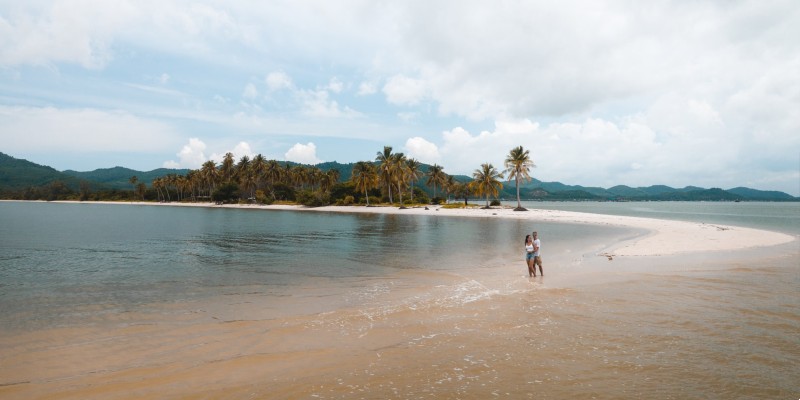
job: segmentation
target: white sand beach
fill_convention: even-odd
[[[785,244],[797,240],[793,236],[783,233],[735,226],[646,218],[550,210],[531,209],[527,211],[515,211],[511,208],[446,208],[439,206],[417,207],[402,209],[397,207],[329,206],[313,208],[295,205],[216,205],[208,203],[159,203],[137,202],[94,202],[90,204],[150,205],[250,209],[281,210],[308,212],[366,213],[404,215],[431,215],[445,217],[484,218],[499,218],[528,220],[533,223],[544,222],[602,225],[642,229],[648,231],[647,235],[618,243],[608,243],[604,255],[615,257],[622,256],[658,256],[705,252],[728,251]]]

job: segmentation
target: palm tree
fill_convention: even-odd
[[[471,187],[470,189],[479,196],[486,194],[486,205],[484,208],[489,209],[489,195],[496,197],[503,185],[500,179],[503,179],[503,173],[499,172],[492,164],[488,163],[482,164],[480,169],[476,169],[473,173],[474,180],[470,183]]]
[[[249,157],[245,154],[236,165],[234,169],[234,175],[235,179],[241,181],[243,177],[245,177],[250,167],[251,162]]]
[[[465,206],[469,205],[468,204],[468,197],[471,193],[469,184],[465,183],[458,182],[456,181],[452,186],[451,190],[456,198],[462,198],[463,196]]]
[[[218,178],[219,172],[214,161],[210,160],[203,163],[200,171],[200,175],[203,181],[206,185],[206,192],[209,199],[212,193],[215,188]]]
[[[228,152],[225,155],[223,159],[222,164],[220,168],[220,173],[222,177],[222,181],[225,183],[229,183],[233,179],[235,167],[234,162],[234,157],[232,153]]]
[[[447,175],[447,178],[445,179],[444,186],[443,186],[447,194],[448,202],[449,200],[449,195],[454,192],[455,186],[458,183],[453,175]]]
[[[138,177],[134,175],[129,178],[129,183],[132,184],[132,185],[134,189],[133,194],[135,197],[136,193],[136,185],[138,181]]]
[[[376,162],[377,160],[379,162],[378,169],[378,174],[381,180],[388,190],[389,200],[392,204],[393,202],[391,186],[392,182],[392,157],[393,155],[391,146],[384,146],[383,152],[377,152]]]
[[[441,187],[445,183],[446,175],[443,171],[443,167],[435,164],[430,167],[426,176],[428,177],[425,184],[433,185],[434,198],[438,197],[437,196],[436,191],[436,186],[438,183]]]
[[[141,182],[136,185],[136,191],[141,197],[143,202],[145,199],[145,194],[147,190],[147,187],[145,183]]]
[[[338,183],[340,176],[339,170],[335,169],[330,169],[321,175],[320,186],[321,190],[329,192],[334,185]]]
[[[411,200],[413,204],[413,198],[414,184],[423,174],[420,168],[421,164],[417,159],[411,158],[406,161],[406,165],[409,181],[411,185]]]
[[[246,168],[239,177],[239,182],[241,189],[241,193],[245,195],[249,201],[249,199],[255,197],[255,190],[257,183],[257,178],[255,173],[252,168]]]
[[[250,166],[253,172],[256,179],[256,189],[262,189],[265,177],[267,165],[267,161],[261,154],[257,154],[253,159]]]
[[[391,167],[391,178],[398,190],[401,210],[405,208],[402,197],[403,189],[405,188],[409,178],[407,166],[407,159],[403,153],[396,153],[392,155],[390,169]]]
[[[196,170],[190,170],[186,175],[191,193],[192,202],[196,202],[196,191],[199,191],[200,183],[202,180],[200,175],[200,171]]]
[[[512,149],[505,160],[504,164],[506,168],[505,172],[508,172],[508,179],[515,179],[518,204],[514,211],[528,211],[521,206],[520,195],[520,179],[531,180],[530,173],[530,169],[535,166],[529,155],[529,150],[524,150],[522,146],[519,146]]]
[[[266,162],[265,173],[266,177],[270,180],[270,185],[273,186],[275,185],[275,182],[280,180],[284,174],[285,170],[281,166],[276,160],[270,160]]]
[[[369,207],[369,201],[368,190],[377,187],[379,182],[379,177],[374,164],[364,161],[359,161],[354,166],[352,172],[351,181],[354,185],[356,190],[363,190],[364,192],[367,206]]]

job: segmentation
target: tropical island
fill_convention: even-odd
[[[635,188],[619,185],[609,189],[540,181],[531,177],[531,169],[535,167],[529,152],[520,145],[509,151],[501,170],[488,162],[477,166],[472,176],[447,174],[443,166],[425,164],[385,146],[377,152],[374,160],[345,164],[334,162],[306,165],[286,161],[268,160],[260,154],[253,157],[243,156],[237,161],[232,153],[227,153],[220,164],[208,160],[197,170],[158,169],[145,172],[118,167],[87,172],[61,171],[0,153],[0,199],[23,200],[124,201],[169,202],[199,202],[255,204],[298,204],[308,206],[341,205],[378,205],[402,207],[449,203],[452,207],[470,205],[470,201],[483,202],[485,207],[500,204],[500,200],[516,200],[519,209],[521,200],[548,201],[800,201],[797,197],[778,191],[764,191],[741,187],[725,190],[718,188],[706,189],[693,186],[678,189],[662,185]]]

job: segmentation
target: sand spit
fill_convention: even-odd
[[[658,256],[700,252],[731,251],[750,248],[780,245],[797,240],[794,236],[777,232],[735,226],[646,218],[551,210],[542,210],[534,209],[522,212],[515,211],[511,208],[501,208],[483,209],[477,208],[457,209],[435,206],[400,209],[395,207],[331,206],[313,208],[295,205],[218,205],[207,203],[159,203],[137,202],[92,202],[87,204],[106,204],[197,207],[247,209],[284,210],[303,212],[327,212],[411,215],[420,215],[444,217],[485,218],[500,218],[530,220],[534,224],[538,222],[546,222],[603,225],[634,228],[647,230],[649,234],[626,241],[610,244],[603,254],[610,257],[623,256]]]

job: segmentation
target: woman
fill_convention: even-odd
[[[525,239],[526,258],[526,262],[528,269],[529,273],[529,277],[535,277],[536,273],[534,267],[534,246],[533,241],[531,235],[527,235]]]

